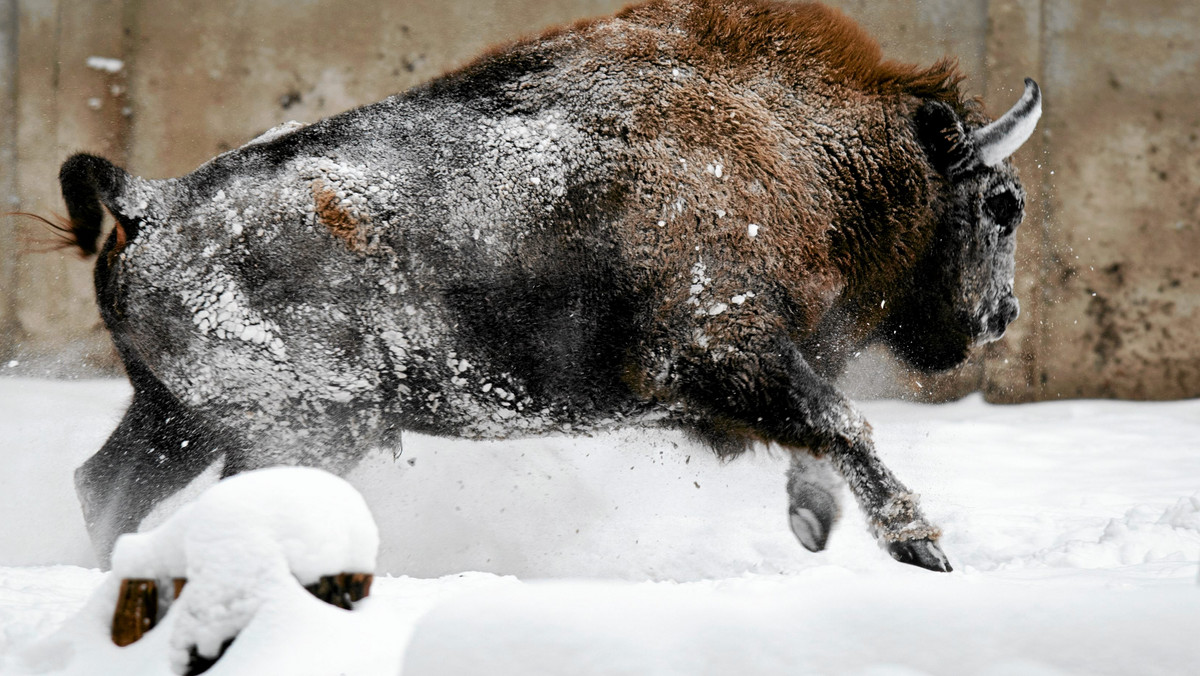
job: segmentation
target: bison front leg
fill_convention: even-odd
[[[896,560],[936,571],[952,570],[936,541],[941,531],[927,521],[918,508],[918,496],[905,487],[876,455],[867,422],[855,407],[832,385],[814,372],[795,345],[786,341],[770,350],[742,358],[731,356],[722,360],[700,359],[681,370],[685,399],[718,420],[722,426],[744,430],[749,436],[774,441],[790,449],[796,459],[789,474],[789,516],[793,531],[804,546],[813,551],[822,549],[837,512],[829,466],[848,484],[880,545]]]
[[[853,494],[866,515],[873,534],[885,550],[898,561],[936,571],[948,572],[953,569],[936,542],[941,530],[928,522],[918,508],[918,496],[907,489],[878,458],[869,437],[865,436],[845,444],[838,443],[826,448],[825,453],[849,485]]]

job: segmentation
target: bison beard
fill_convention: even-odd
[[[94,156],[75,155],[59,174],[78,246],[94,253],[105,207],[118,223],[97,257],[97,302],[135,389],[133,403],[109,441],[75,475],[96,552],[106,561],[118,534],[133,530],[152,507],[220,458],[224,475],[273,464],[303,464],[345,473],[372,447],[397,443],[401,430],[476,438],[500,438],[636,424],[682,427],[723,454],[736,454],[755,442],[778,442],[795,457],[787,482],[792,530],[808,550],[823,549],[836,516],[838,477],[846,481],[882,546],[898,560],[934,570],[951,570],[916,499],[876,457],[868,424],[831,382],[852,352],[873,341],[885,342],[918,369],[944,369],[960,364],[973,344],[997,338],[1012,319],[1013,236],[1025,199],[1007,156],[1034,130],[1041,98],[1032,80],[1014,109],[992,124],[957,88],[961,78],[947,61],[926,69],[881,61],[878,46],[840,13],[815,5],[736,0],[661,0],[503,48],[416,89],[308,126],[284,125],[178,179],[141,180]]]

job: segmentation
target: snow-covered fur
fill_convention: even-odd
[[[843,15],[821,6],[742,0],[658,0],[496,50],[466,67],[402,94],[307,126],[285,125],[174,180],[143,181],[94,156],[76,155],[61,167],[63,192],[81,248],[94,252],[103,204],[118,222],[98,256],[95,276],[99,306],[137,392],[125,418],[103,449],[77,472],[77,485],[97,551],[106,557],[117,534],[134,529],[152,506],[222,456],[226,475],[273,464],[304,464],[345,473],[372,447],[396,444],[401,431],[495,439],[650,422],[682,427],[728,455],[762,441],[826,458],[849,485],[886,548],[902,561],[949,569],[912,495],[875,457],[867,423],[829,381],[857,348],[883,340],[916,367],[934,370],[957,366],[975,343],[998,337],[1012,318],[1013,230],[1021,219],[1024,196],[1010,164],[994,156],[1026,137],[1037,85],[1026,88],[1026,108],[993,124],[957,89],[961,78],[949,61],[924,69],[881,61],[878,46]],[[826,535],[836,508],[808,509],[805,490],[792,491],[793,523],[819,523]],[[803,466],[793,472],[791,486],[828,485],[825,479],[804,480]]]

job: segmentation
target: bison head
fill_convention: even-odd
[[[934,371],[947,369],[964,362],[972,345],[998,340],[1018,314],[1018,303],[1013,293],[1015,231],[1024,216],[1025,193],[1008,158],[1031,136],[1041,112],[1041,92],[1034,81],[1026,78],[1024,95],[1012,109],[990,124],[972,130],[950,106],[937,101],[925,103],[914,115],[915,128],[939,183],[933,206],[937,221],[935,234],[911,281],[912,293],[898,306],[883,329],[883,337],[904,360],[921,370]]]

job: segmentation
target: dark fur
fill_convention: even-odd
[[[849,483],[882,543],[899,559],[934,569],[949,569],[911,495],[874,456],[867,423],[830,383],[857,348],[882,340],[918,369],[941,370],[962,363],[974,343],[997,337],[1012,318],[1012,236],[1024,199],[1010,165],[981,166],[970,134],[987,120],[958,90],[961,77],[947,61],[926,69],[880,61],[878,46],[845,17],[824,7],[741,0],[656,1],[494,51],[469,66],[402,95],[230,151],[180,179],[147,183],[95,157],[78,155],[65,162],[60,176],[79,247],[93,252],[103,204],[119,221],[96,263],[97,302],[135,385],[135,403],[109,442],[76,476],[90,527],[101,555],[156,502],[222,455],[226,474],[272,463],[309,464],[345,472],[373,445],[395,443],[400,429],[483,438],[590,429],[655,420],[682,428],[730,456],[757,442],[773,442],[819,458],[792,471],[792,519],[805,546],[822,547],[834,514],[826,474],[834,470]],[[131,496],[132,481],[151,487]]]

